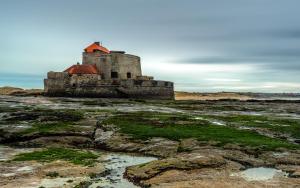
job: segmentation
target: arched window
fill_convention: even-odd
[[[127,78],[131,78],[131,73],[129,72],[127,72]]]

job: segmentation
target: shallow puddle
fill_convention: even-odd
[[[213,123],[215,125],[222,126],[226,126],[226,124],[222,122],[218,121],[214,121],[216,120],[210,122]]]
[[[275,177],[282,177],[287,175],[286,173],[280,170],[279,170],[272,168],[258,167],[260,168],[251,168],[241,172],[236,175],[243,177],[245,180],[250,181],[264,181],[273,179]]]
[[[123,177],[126,167],[145,163],[152,161],[157,159],[153,157],[135,156],[124,154],[108,154],[105,160],[107,160],[107,164],[106,162],[105,167],[106,168],[108,172],[106,176],[98,178],[90,187],[89,185],[90,188],[105,187],[115,187],[130,188],[134,188],[138,187],[133,184]]]
[[[198,116],[199,117],[194,117],[195,120],[204,120],[208,121],[213,124],[219,126],[226,126],[226,123],[222,121],[217,121],[219,120],[205,118]]]
[[[11,182],[11,185],[15,185],[19,182],[22,182],[23,186],[27,188],[35,188],[39,187],[52,188],[57,188],[61,187],[68,188],[74,187],[82,182],[86,182],[89,188],[100,188],[98,187],[107,188],[117,187],[128,188],[136,188],[138,187],[123,177],[126,167],[146,163],[158,159],[153,157],[137,156],[128,154],[112,153],[105,153],[100,152],[101,155],[103,155],[103,160],[99,162],[104,165],[105,169],[105,173],[101,170],[98,175],[96,171],[95,177],[90,177],[90,175],[84,175],[75,177],[73,176],[68,176],[52,178],[48,177],[40,177],[35,173],[36,167],[43,168],[42,166],[43,164],[38,163],[34,165],[20,163],[16,163],[16,166],[10,165],[7,170],[7,171],[0,173],[0,177],[5,178],[16,176],[17,178],[16,182]],[[24,150],[16,149],[5,146],[0,146],[0,157],[3,161],[11,159],[11,157],[17,154],[26,151]],[[27,182],[28,178],[32,178],[36,180]],[[32,151],[31,149],[28,151]]]
[[[126,154],[110,153],[106,153],[104,159],[103,163],[106,169],[104,173],[102,172],[99,174],[95,174],[95,177],[84,176],[80,177],[68,177],[60,178],[62,177],[54,178],[45,178],[41,180],[40,186],[48,188],[54,188],[63,187],[67,188],[76,186],[81,182],[87,182],[87,186],[90,188],[112,188],[116,187],[116,188],[120,187],[125,188],[136,188],[139,186],[136,186],[123,177],[126,167],[146,163],[157,159],[153,157],[135,156]]]

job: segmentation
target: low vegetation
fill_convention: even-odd
[[[36,109],[32,112],[40,113],[39,114],[40,117],[44,117],[43,119],[47,121],[62,121],[67,122],[74,121],[78,121],[84,118],[84,112],[83,112],[79,110],[69,110],[64,109],[62,110],[44,109]]]
[[[233,127],[219,126],[213,124],[206,120],[196,120],[190,116],[179,114],[169,114],[153,112],[137,112],[135,113],[122,113],[112,117],[104,122],[108,124],[114,124],[119,127],[121,132],[129,134],[136,139],[148,139],[152,137],[162,137],[174,140],[178,140],[186,138],[196,138],[202,141],[218,141],[222,145],[229,143],[233,143],[246,146],[257,147],[261,147],[267,150],[271,150],[279,147],[296,148],[297,146],[282,140],[266,137],[249,130],[239,130]]]
[[[300,120],[298,119],[290,119],[271,116],[255,115],[232,115],[224,116],[206,115],[208,116],[203,116],[201,117],[208,118],[219,120],[224,122],[229,126],[242,126],[249,127],[264,128],[274,132],[283,133],[290,135],[295,138],[296,138],[300,139]]]
[[[20,108],[12,107],[8,107],[0,106],[0,113],[17,112],[16,111],[20,110]]]
[[[84,112],[79,110],[75,110],[63,109],[58,110],[39,108],[34,108],[22,109],[18,111],[12,111],[15,109],[9,108],[6,109],[2,109],[6,111],[4,112],[9,112],[5,117],[0,120],[0,125],[5,125],[7,124],[12,125],[16,125],[21,124],[29,125],[29,128],[16,132],[16,136],[20,136],[28,134],[38,134],[43,135],[54,133],[59,133],[65,131],[72,132],[80,130],[80,126],[77,125],[80,120],[84,119]],[[7,133],[4,129],[2,134],[0,130],[0,135],[3,135]],[[1,107],[0,110],[1,113]]]
[[[36,151],[29,153],[23,153],[16,156],[13,160],[16,161],[29,161],[33,160],[41,162],[51,162],[57,160],[63,160],[68,161],[74,164],[89,166],[89,165],[93,165],[98,157],[99,156],[89,151],[82,151],[73,149],[61,148],[47,148],[47,149],[40,151]]]
[[[84,105],[91,106],[99,106],[104,107],[109,106],[109,103],[107,102],[105,102],[101,100],[84,100],[86,101],[82,101],[83,106]]]
[[[31,121],[35,120],[42,121],[64,121],[62,122],[78,121],[84,118],[84,114],[82,111],[78,110],[62,110],[44,109],[40,108],[30,109],[23,109],[15,112],[9,110],[13,110],[13,108],[9,108],[4,112],[12,112],[4,120],[9,122],[26,121]]]
[[[56,122],[52,123],[36,123],[32,124],[32,127],[19,132],[16,134],[19,135],[36,134],[45,135],[53,133],[66,132],[66,131],[71,132],[73,132],[79,129],[79,128],[75,126],[68,122]]]
[[[51,172],[49,172],[45,175],[53,178],[55,178],[59,176],[59,173],[55,171]]]

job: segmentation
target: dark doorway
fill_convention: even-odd
[[[118,78],[118,72],[111,72],[111,78]]]
[[[131,78],[131,73],[129,72],[127,72],[127,78]]]

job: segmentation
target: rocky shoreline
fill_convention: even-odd
[[[300,151],[297,143],[291,143],[283,138],[274,138],[263,136],[251,131],[246,133],[253,133],[253,139],[266,140],[268,145],[260,143],[253,145],[254,140],[248,140],[229,138],[224,142],[218,138],[206,140],[193,137],[184,138],[186,133],[191,134],[184,129],[176,130],[176,127],[181,127],[192,126],[195,131],[201,126],[205,126],[211,122],[204,118],[213,118],[205,114],[199,113],[199,109],[212,108],[211,102],[204,102],[198,103],[199,107],[188,102],[167,102],[123,100],[95,99],[50,98],[44,97],[16,97],[2,96],[0,102],[1,132],[0,143],[4,145],[30,151],[34,148],[62,147],[83,150],[117,152],[157,157],[157,160],[153,160],[143,164],[139,164],[127,167],[124,173],[124,177],[140,187],[264,187],[297,187],[300,183]],[[1,162],[2,168],[10,169],[15,165],[14,169],[20,168],[25,165],[36,165],[49,172],[50,165],[55,166],[63,178],[71,176],[63,173],[60,165],[70,168],[79,169],[82,174],[72,174],[74,183],[65,183],[62,187],[94,187],[89,183],[79,183],[92,180],[88,178],[92,172],[104,177],[105,165],[104,159],[99,159],[97,168],[82,167],[64,162],[54,161],[53,163],[17,162],[12,161],[14,154],[7,160]],[[288,117],[296,117],[295,121],[298,122],[299,106],[292,103],[287,104],[252,102],[254,103],[224,102],[214,103],[214,109],[206,109],[205,112],[237,114],[244,112],[246,108],[252,112],[281,114],[281,116],[289,110]],[[154,127],[145,132],[138,132],[131,134],[127,131],[135,131],[111,122],[119,116],[128,118],[129,123],[138,121],[151,123]],[[10,187],[28,182],[27,176],[6,176],[13,172],[9,171],[1,174],[0,187]],[[226,131],[231,130],[234,134],[245,133],[234,127],[238,123],[225,122],[224,117],[220,116],[225,123],[220,125],[211,123],[208,129],[215,128]],[[252,179],[247,176],[247,170],[259,171],[262,167],[267,171],[274,173],[265,179],[260,180]],[[273,120],[268,123],[280,123],[285,127],[299,126],[292,120]],[[174,131],[177,136],[172,139],[174,135],[163,134],[164,127]],[[243,126],[252,126],[252,119],[247,118],[247,123],[243,114],[243,122]],[[47,173],[43,173],[34,181],[41,182]],[[237,111],[237,107],[243,107],[242,111]],[[265,129],[273,133],[275,129]],[[155,132],[156,128],[162,131]],[[269,109],[266,105],[274,107]],[[214,134],[214,132],[209,132],[206,134]],[[294,123],[287,126],[286,123]],[[46,184],[50,187],[56,186]],[[273,108],[280,105],[280,108]],[[168,127],[173,124],[175,127]],[[201,136],[201,132],[196,134]],[[261,107],[265,108],[262,112]],[[197,118],[201,115],[201,119]]]

